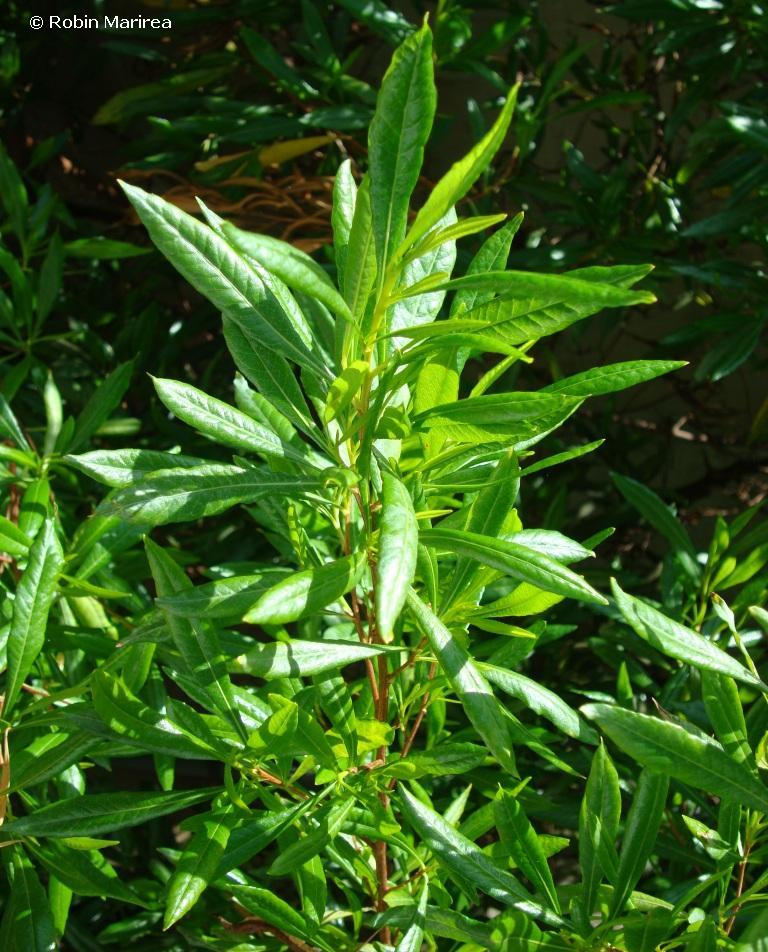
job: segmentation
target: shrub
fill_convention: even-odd
[[[490,234],[462,277],[453,277],[457,240],[500,224],[501,215],[458,218],[455,209],[501,146],[515,105],[514,89],[489,133],[438,182],[411,222],[407,213],[435,111],[431,34],[425,25],[402,42],[382,83],[369,136],[369,170],[358,186],[347,163],[335,179],[333,222],[337,283],[307,255],[277,240],[241,231],[205,208],[206,225],[134,185],[124,188],[155,244],[187,280],[222,312],[226,343],[239,372],[232,406],[182,380],[155,379],[157,396],[174,417],[233,454],[231,462],[152,449],[37,454],[7,405],[2,407],[5,431],[17,445],[3,456],[33,482],[78,470],[114,488],[84,526],[62,526],[46,486],[24,497],[24,518],[1,522],[12,569],[3,576],[6,647],[3,856],[11,884],[0,929],[2,948],[50,949],[60,934],[73,949],[124,942],[148,949],[454,949],[713,948],[737,926],[743,949],[761,937],[763,821],[768,795],[759,775],[766,691],[724,602],[710,638],[614,586],[611,602],[569,565],[588,559],[607,533],[581,541],[523,524],[526,477],[583,458],[597,443],[535,458],[541,443],[587,401],[680,368],[680,361],[636,361],[596,367],[537,390],[499,390],[506,370],[529,363],[535,343],[602,310],[652,303],[652,294],[632,289],[650,268],[633,264],[545,274],[504,270],[519,217]],[[572,633],[551,611],[568,598],[568,620],[604,614],[627,652],[682,663],[669,680],[696,699],[689,716],[650,716],[643,681],[636,699],[626,670],[613,695],[595,693],[578,713],[575,685],[521,673],[541,648]],[[175,544],[176,525],[211,523],[232,555],[215,567]],[[481,353],[497,359],[468,393],[461,376],[468,358]],[[151,756],[158,779],[131,790],[130,773]],[[143,534],[152,583],[129,550]],[[698,873],[670,880],[681,858]],[[726,652],[731,635],[745,659]],[[612,759],[599,731],[620,751]]]

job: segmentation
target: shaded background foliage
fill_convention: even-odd
[[[731,519],[766,496],[766,218],[768,199],[768,127],[765,119],[768,36],[759,4],[708,0],[662,0],[658,2],[481,4],[276,3],[246,0],[224,4],[170,4],[171,34],[31,33],[29,13],[59,12],[58,5],[10,3],[0,42],[2,117],[3,250],[20,264],[24,281],[49,302],[30,333],[0,339],[0,387],[33,439],[41,440],[47,418],[41,396],[51,371],[67,417],[81,412],[98,381],[132,360],[131,384],[91,445],[194,448],[191,435],[160,407],[144,370],[185,379],[228,400],[233,374],[213,310],[153,250],[115,185],[116,174],[194,213],[195,197],[244,228],[286,238],[330,263],[330,192],[333,173],[347,155],[366,168],[366,136],[380,76],[397,44],[428,11],[434,32],[440,109],[417,198],[425,196],[448,162],[488,129],[511,82],[522,82],[512,131],[497,161],[463,205],[465,214],[526,211],[509,266],[544,270],[651,260],[658,265],[648,284],[660,298],[654,309],[608,312],[541,349],[532,373],[539,386],[592,365],[639,357],[687,357],[692,363],[683,373],[598,402],[563,429],[562,444],[608,437],[597,459],[542,475],[525,504],[535,523],[585,537],[608,522],[619,529],[601,548],[592,577],[602,590],[616,573],[626,589],[652,595],[693,623],[709,600],[709,588],[680,583],[679,554],[653,501],[643,503],[609,473],[630,474],[676,507],[698,546],[727,545],[717,515]],[[627,676],[673,707],[677,702],[669,664],[660,656],[644,670],[612,643],[612,626],[579,613],[580,639],[553,639],[534,659],[531,673],[545,682],[569,676],[569,701],[610,691]],[[261,551],[259,536],[232,548],[225,518],[173,530],[191,572],[203,578],[219,560],[253,559]],[[86,478],[59,473],[57,502],[72,532],[102,492]],[[143,555],[124,553],[120,577],[140,581],[147,577]],[[764,595],[767,580],[760,555],[747,582],[754,603]],[[147,843],[145,829],[123,841],[141,873]],[[12,299],[26,297],[12,266],[4,266],[3,290]],[[152,767],[120,762],[124,785]],[[11,512],[20,502],[7,478],[4,499]],[[189,785],[209,781],[185,764]],[[136,5],[117,3],[108,11],[136,14]],[[766,543],[758,528],[751,548],[762,552]],[[662,846],[675,859],[673,835]],[[166,9],[147,1],[146,15]],[[160,825],[156,842],[169,842]]]

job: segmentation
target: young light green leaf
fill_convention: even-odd
[[[548,591],[583,601],[605,604],[606,600],[581,577],[554,560],[524,545],[474,533],[439,528],[420,531],[420,541],[429,546],[455,552],[459,555],[471,557],[494,569]]]
[[[382,473],[382,505],[379,527],[378,559],[376,573],[376,618],[380,636],[386,641],[391,640],[393,628],[403,608],[408,590],[413,580],[416,567],[418,538],[418,525],[410,493],[399,479],[385,469]]]
[[[698,668],[710,670],[730,677],[768,693],[768,687],[739,662],[701,635],[673,620],[636,598],[625,593],[613,579],[612,590],[617,606],[625,620],[641,638],[662,653]]]
[[[57,581],[63,564],[63,551],[58,540],[54,521],[48,516],[30,548],[27,565],[16,589],[7,647],[7,674],[5,692],[4,714],[6,718],[18,698],[22,686],[45,642],[47,618],[56,592]]]
[[[510,855],[515,864],[541,894],[545,896],[551,909],[559,914],[561,910],[560,903],[546,856],[540,841],[517,798],[508,791],[500,790],[494,801],[494,819],[503,847]]]
[[[381,84],[374,116],[369,129],[369,159],[373,229],[381,283],[384,271],[405,233],[409,201],[422,165],[424,149],[432,126],[436,105],[432,58],[432,34],[426,25],[411,34],[396,51]],[[442,217],[442,212],[431,223]]]
[[[487,758],[487,753],[483,747],[469,743],[443,743],[436,747],[428,750],[411,752],[405,757],[395,761],[390,760],[382,772],[386,776],[398,779],[417,779],[424,776],[455,776],[469,771],[479,766]]]
[[[510,728],[503,708],[485,679],[469,655],[454,638],[449,630],[411,588],[407,596],[407,604],[420,630],[428,639],[442,670],[461,701],[469,719],[503,767],[516,775],[516,769],[510,735]]]
[[[345,285],[346,265],[350,236],[357,198],[357,187],[351,169],[351,159],[346,159],[338,168],[334,181],[332,221],[334,254],[337,271],[339,287],[343,289]]]
[[[417,243],[469,190],[488,166],[504,141],[516,103],[518,86],[512,88],[496,121],[484,138],[462,159],[455,163],[431,191],[427,200],[418,213],[398,253],[400,254]]]
[[[249,624],[287,624],[332,605],[357,584],[365,568],[365,560],[359,553],[339,559],[316,568],[300,571],[278,582],[265,592],[243,618]]]
[[[599,727],[626,753],[639,763],[655,771],[664,773],[693,787],[722,798],[731,798],[744,805],[768,813],[768,789],[749,770],[732,759],[717,742],[706,736],[692,733],[676,723],[605,704],[586,704],[582,709],[584,715],[596,721]]]

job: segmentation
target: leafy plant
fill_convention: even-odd
[[[681,361],[632,361],[593,368],[536,389],[524,387],[534,345],[602,310],[653,303],[652,294],[634,288],[649,266],[587,267],[560,274],[505,270],[519,216],[491,233],[460,278],[453,276],[457,240],[501,224],[502,215],[458,217],[456,209],[502,146],[513,114],[514,88],[488,134],[437,183],[412,219],[408,211],[435,113],[432,36],[426,24],[400,44],[382,83],[369,134],[369,169],[358,184],[346,162],[335,180],[333,216],[336,281],[308,255],[274,238],[242,231],[204,207],[206,224],[133,185],[123,187],[158,249],[221,312],[227,347],[238,370],[231,405],[183,380],[154,379],[160,403],[214,446],[208,457],[145,448],[83,451],[76,433],[34,455],[9,408],[2,407],[10,463],[67,473],[75,468],[113,488],[89,521],[69,532],[43,490],[0,526],[8,552],[3,613],[7,658],[4,717],[2,855],[10,883],[0,927],[3,949],[50,949],[60,936],[74,949],[128,942],[139,948],[456,950],[714,948],[735,930],[747,950],[765,917],[761,869],[768,793],[759,775],[766,689],[749,657],[734,658],[720,630],[707,637],[615,587],[611,602],[570,565],[586,561],[609,532],[581,541],[524,523],[527,478],[598,449],[595,442],[548,455],[541,445],[586,401],[679,369]],[[717,741],[694,721],[647,715],[648,696],[624,676],[614,695],[594,696],[580,714],[574,687],[553,691],[532,669],[536,656],[594,613],[608,613],[629,640],[683,665],[670,680],[698,688]],[[701,877],[675,892],[661,872],[688,852],[669,853],[682,805]],[[193,543],[203,530],[231,554],[215,565]],[[133,789],[130,765],[151,758],[156,777]],[[117,846],[134,860],[123,875],[109,859]],[[468,386],[467,363],[495,358]],[[593,723],[624,753],[614,764]],[[568,599],[568,624],[558,623],[552,609]],[[503,388],[509,370],[520,371],[518,391]],[[144,534],[146,563],[131,546]],[[107,915],[90,897],[110,899]]]

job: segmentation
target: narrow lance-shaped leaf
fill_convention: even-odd
[[[618,774],[602,743],[595,752],[579,814],[579,862],[582,878],[582,908],[587,919],[592,915],[598,896],[598,888],[605,879],[613,880],[616,874],[617,860],[615,847],[621,810],[621,799]]]
[[[154,383],[157,394],[165,406],[173,412],[176,417],[218,443],[239,449],[264,455],[293,460],[306,464],[308,457],[296,444],[286,443],[270,429],[259,424],[251,417],[232,406],[212,397],[192,386],[179,381],[155,378]]]
[[[436,106],[432,59],[432,34],[425,24],[421,29],[410,35],[396,51],[381,84],[375,113],[369,131],[369,154],[373,225],[381,282],[384,269],[404,236],[409,200],[421,168],[424,150],[431,128]]]
[[[684,564],[691,575],[696,579],[700,573],[700,569],[696,561],[697,553],[689,534],[678,518],[656,493],[642,483],[617,473],[611,473],[612,480],[623,496],[649,523],[669,541],[673,548],[687,557]]]
[[[393,649],[386,646],[351,642],[313,641],[295,640],[288,643],[282,642],[256,646],[234,660],[234,670],[269,680],[277,678],[308,677],[336,670],[350,664],[374,657]]]
[[[401,612],[416,569],[418,538],[418,525],[410,493],[397,477],[385,470],[382,474],[382,506],[379,527],[378,559],[376,573],[376,618],[380,636],[386,641],[391,640],[393,627]]]
[[[426,914],[429,892],[429,882],[426,877],[420,889],[419,899],[414,911],[412,921],[397,946],[395,952],[420,952],[423,943],[424,931],[426,924]]]
[[[157,247],[196,289],[239,325],[250,328],[263,339],[263,346],[304,366],[323,373],[323,364],[313,353],[301,332],[259,275],[257,266],[253,266],[235,252],[215,231],[169,203],[134,186],[121,182],[122,187]]]
[[[47,620],[56,590],[57,581],[63,562],[63,553],[57,537],[55,524],[51,518],[47,518],[30,549],[27,566],[18,584],[13,605],[13,611],[7,645],[7,662],[8,666],[5,693],[4,714],[6,718],[18,698],[22,686],[45,642]]]
[[[513,87],[495,123],[483,139],[462,159],[455,163],[431,191],[427,200],[418,213],[403,243],[403,250],[416,244],[469,190],[488,166],[503,142],[509,126],[516,103],[518,87]]]
[[[51,916],[51,909],[45,892],[38,878],[33,864],[20,848],[16,848],[13,853],[13,867],[12,894],[6,909],[6,914],[12,916],[11,935],[14,949],[23,950],[30,952],[54,952],[58,945]]]
[[[545,392],[563,394],[580,397],[592,397],[616,392],[679,369],[687,365],[686,361],[657,360],[625,361],[624,362],[595,368],[554,382],[544,388]]]
[[[244,740],[246,735],[238,711],[226,665],[217,634],[209,625],[198,619],[188,620],[175,617],[168,613],[165,617],[175,644],[192,675],[203,689],[216,709],[226,717]],[[156,586],[158,597],[168,597],[192,588],[191,582],[183,571],[165,551],[147,539],[145,545],[148,560]]]
[[[163,928],[167,929],[191,910],[215,875],[226,849],[232,829],[242,820],[230,804],[222,809],[213,811],[194,821],[195,828],[192,838],[185,848],[168,883]]]
[[[496,865],[481,849],[451,826],[441,815],[418,800],[401,786],[400,791],[404,812],[409,822],[445,869],[449,871],[461,881],[471,883],[494,899],[553,925],[561,924],[560,918],[534,900],[512,874]]]
[[[222,234],[238,252],[256,261],[279,278],[291,289],[301,292],[322,302],[334,313],[348,320],[351,315],[348,307],[324,269],[308,255],[284,241],[265,235],[248,233],[228,223],[223,223]]]
[[[704,669],[701,674],[702,695],[709,719],[721,744],[730,756],[739,763],[752,763],[753,757],[748,736],[746,723],[737,685],[733,679]]]
[[[663,816],[669,784],[669,777],[662,773],[645,768],[640,774],[626,823],[619,858],[619,862],[611,905],[611,916],[621,911],[640,877],[652,852]]]
[[[638,636],[662,653],[698,668],[710,670],[768,692],[768,687],[739,662],[701,635],[664,615],[656,609],[623,591],[614,579],[612,583],[612,590],[617,606],[625,620],[634,630]]]
[[[468,556],[515,578],[529,582],[545,590],[584,601],[605,604],[605,599],[582,578],[553,559],[523,545],[473,533],[439,528],[430,530],[422,530],[419,537],[422,543]]]
[[[272,586],[245,615],[244,620],[251,624],[285,624],[321,610],[334,603],[357,584],[365,567],[364,557],[359,553],[319,567],[298,572]]]
[[[548,905],[557,913],[561,912],[560,903],[549,866],[538,837],[517,798],[507,791],[501,790],[494,801],[494,818],[503,845],[509,852],[516,865],[541,894],[547,898]]]
[[[133,369],[133,362],[129,361],[116,368],[95,391],[76,420],[74,432],[66,448],[70,452],[74,452],[81,448],[118,407],[123,396],[128,387]]]
[[[116,450],[96,450],[78,455],[66,456],[65,461],[98,481],[115,488],[127,487],[153,473],[163,470],[202,467],[208,465],[217,465],[213,461],[174,453],[141,449],[120,449]]]
[[[471,722],[502,765],[513,774],[517,773],[511,744],[509,728],[504,710],[488,684],[468,654],[456,641],[449,630],[411,588],[407,597],[407,603],[421,631],[428,639],[440,666],[460,700]]]
[[[348,248],[357,195],[357,187],[351,171],[351,159],[346,159],[338,168],[334,181],[332,221],[334,254],[338,277],[339,286],[342,290],[345,286],[346,264]]]
[[[182,811],[199,803],[208,801],[220,792],[219,788],[202,788],[197,790],[165,793],[143,792],[89,794],[52,803],[24,817],[17,817],[3,825],[4,829],[16,836],[53,837],[90,836],[112,832],[141,824],[155,818]]]
[[[149,527],[175,522],[193,521],[206,516],[216,515],[238,504],[251,503],[266,495],[277,494],[296,495],[321,489],[323,484],[316,478],[275,473],[263,468],[244,468],[223,464],[213,464],[194,470],[168,471],[150,476],[117,492],[100,505],[98,514],[112,516]]]
[[[676,723],[605,704],[587,704],[582,709],[586,716],[596,721],[601,729],[626,753],[639,763],[655,771],[665,773],[693,787],[722,798],[731,798],[744,805],[768,813],[768,788],[745,767],[731,758],[718,743],[706,736],[692,733]]]

